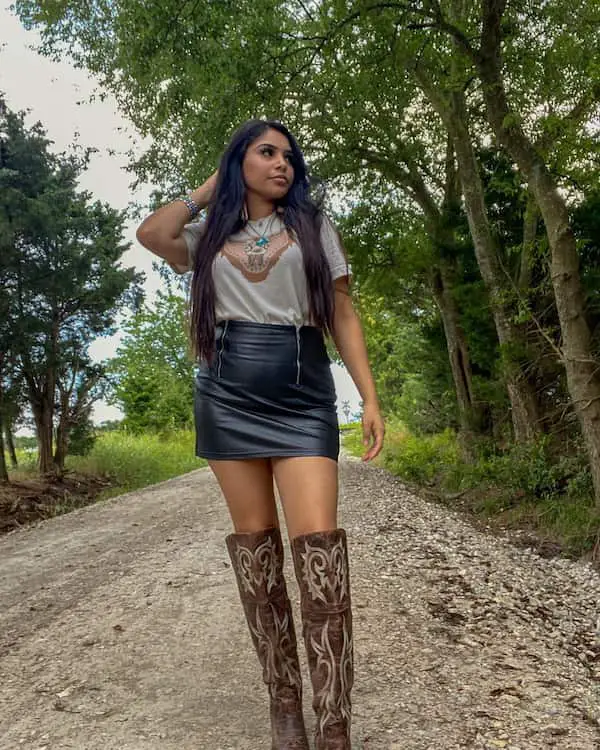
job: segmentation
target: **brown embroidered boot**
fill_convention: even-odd
[[[304,638],[313,689],[313,707],[316,714],[315,750],[351,750],[350,730],[351,726],[351,690],[353,683],[353,663],[352,620],[346,535],[343,528],[331,531],[319,532],[296,537],[291,543],[296,574],[300,588]]]
[[[231,534],[226,540],[251,636],[263,670],[263,679],[269,690],[273,750],[309,750],[302,709],[302,685],[298,659],[296,638],[291,607],[283,574],[283,548],[280,530],[274,528],[255,533]]]

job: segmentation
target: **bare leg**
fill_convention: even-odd
[[[225,497],[234,528],[236,532],[250,532],[279,527],[273,484],[273,477],[270,459],[249,459],[247,460],[227,460],[209,461],[209,465],[217,479]]]
[[[290,539],[311,532],[337,529],[338,473],[337,463],[333,460],[323,457],[272,458],[273,474],[280,494],[288,532]]]
[[[300,589],[304,637],[313,689],[313,707],[316,713],[315,750],[350,750],[351,701],[350,696],[354,678],[353,668],[352,621],[346,535],[344,530],[337,528],[337,465],[328,458],[293,457],[295,458],[273,460],[274,474],[281,497],[291,542],[295,568]]]
[[[263,669],[263,679],[269,690],[273,750],[309,750],[302,711],[302,687],[292,613],[283,572],[283,545],[279,528],[273,488],[273,478],[269,460],[240,460],[236,461],[213,461],[210,465],[218,480],[225,496],[235,530],[226,541],[252,640]]]

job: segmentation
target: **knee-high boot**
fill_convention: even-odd
[[[351,750],[350,730],[351,724],[351,690],[353,683],[353,663],[352,620],[346,535],[343,529],[302,535],[292,540],[292,550],[296,574],[300,588],[304,638],[313,689],[313,707],[316,713],[315,750]]]
[[[283,548],[280,530],[274,528],[255,533],[230,534],[226,540],[242,603],[255,649],[263,669],[263,679],[269,690],[273,750],[309,750],[302,710],[302,685],[297,652],[296,638],[291,607],[283,574]]]

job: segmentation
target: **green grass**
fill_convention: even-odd
[[[364,451],[364,447],[362,443],[362,430],[361,425],[358,421],[354,423],[346,423],[340,426],[340,433],[341,441],[346,450],[353,455],[360,457]]]
[[[195,435],[192,430],[173,432],[165,435],[155,434],[142,434],[138,435],[119,431],[104,433],[99,437],[90,453],[85,457],[74,456],[68,457],[67,464],[68,468],[78,472],[99,475],[110,476],[115,484],[101,496],[108,497],[148,486],[205,466],[207,462],[197,458],[194,453]]]
[[[91,452],[86,456],[67,456],[66,469],[79,473],[110,478],[112,486],[100,496],[106,498],[151,485],[207,465],[205,461],[194,456],[195,433],[191,430],[174,432],[165,435],[153,434],[134,434],[123,431],[106,432],[99,435]],[[18,470],[9,472],[13,480],[31,478],[36,475],[36,461],[35,454],[20,452]]]
[[[387,424],[385,447],[377,462],[408,483],[427,490],[427,494],[499,527],[530,531],[541,544],[550,542],[567,555],[576,557],[589,555],[600,533],[600,513],[594,504],[593,489],[589,469],[586,465],[581,448],[571,447],[570,452],[553,455],[549,439],[543,438],[528,445],[512,445],[503,452],[483,442],[473,447],[476,458],[465,459],[457,436],[451,429],[435,435],[414,436],[399,422],[390,419]],[[342,434],[343,445],[352,455],[360,456],[364,451],[359,423],[345,429]]]
[[[9,477],[13,480],[18,480],[30,478],[37,474],[37,452],[29,450],[28,451],[24,451],[17,448],[16,453],[18,463],[18,467],[15,469],[12,468],[10,463],[8,463],[8,467]]]

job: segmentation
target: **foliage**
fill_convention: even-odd
[[[19,391],[10,396],[13,405],[25,397],[33,413],[39,444],[40,468],[44,473],[52,470],[53,435],[56,431],[55,469],[62,471],[71,428],[88,417],[94,400],[102,396],[103,370],[89,361],[88,346],[95,336],[113,333],[117,313],[124,305],[135,305],[139,299],[141,275],[117,265],[127,246],[122,239],[126,215],[98,202],[91,203],[89,194],[78,190],[77,184],[90,154],[53,155],[41,123],[26,129],[23,113],[12,113],[0,98],[0,312],[0,382],[2,386],[0,401],[6,413],[6,393],[17,383]]]
[[[586,310],[589,326],[593,336],[595,352],[600,356],[600,191],[595,186],[578,205],[573,208],[573,225],[578,244],[579,253],[581,261],[582,281],[586,295]]]
[[[45,52],[66,53],[98,75],[142,132],[153,136],[155,144],[134,168],[141,180],[150,177],[168,193],[211,174],[230,132],[249,116],[280,116],[298,135],[314,167],[343,198],[343,212],[354,214],[356,241],[348,244],[357,277],[369,276],[369,294],[384,298],[388,307],[432,310],[432,276],[440,259],[452,260],[457,271],[452,292],[459,306],[474,375],[483,388],[475,400],[482,403],[484,393],[498,393],[503,363],[460,203],[447,192],[452,155],[447,134],[419,75],[427,77],[435,94],[449,102],[455,90],[464,90],[471,135],[487,188],[486,205],[508,274],[519,268],[526,192],[511,164],[491,143],[475,69],[448,34],[454,27],[475,45],[480,35],[483,3],[460,5],[444,0],[437,6],[415,3],[381,6],[320,0],[309,5],[267,0],[237,3],[200,1],[192,9],[170,0],[149,11],[134,0],[112,6],[20,0],[15,6],[24,23],[40,28]],[[565,3],[507,7],[504,27],[507,83],[518,118],[565,177],[567,190],[571,173],[589,186],[596,148],[587,126],[598,104],[589,90],[599,68],[587,49],[596,48],[598,8],[588,0],[574,10]],[[524,304],[530,359],[536,362],[534,378],[539,393],[562,393],[564,385],[532,319],[533,312],[551,341],[558,333],[547,258],[537,259],[539,274]],[[448,403],[446,387],[430,393],[432,403]],[[505,395],[489,408],[494,416],[504,409]],[[563,412],[563,397],[546,408]],[[202,149],[185,149],[186,142],[202,142]]]
[[[297,133],[315,171],[329,180],[344,220],[340,222],[354,268],[356,295],[385,412],[401,416],[418,442],[408,442],[403,467],[426,478],[430,469],[418,469],[418,460],[440,467],[452,441],[442,429],[457,426],[456,399],[434,294],[441,271],[449,271],[447,292],[456,309],[470,362],[474,402],[486,406],[492,425],[492,449],[474,465],[456,463],[454,482],[484,481],[486,476],[504,492],[521,492],[533,503],[565,497],[560,481],[577,452],[567,443],[560,458],[536,442],[518,455],[506,451],[507,397],[502,364],[514,360],[542,405],[543,428],[574,435],[572,395],[568,392],[559,348],[566,343],[558,319],[552,272],[551,244],[537,206],[511,161],[498,147],[486,114],[486,93],[504,87],[509,109],[502,123],[512,137],[521,130],[534,146],[536,158],[568,201],[578,248],[593,354],[600,350],[597,213],[599,80],[600,8],[597,2],[502,3],[500,80],[495,88],[484,84],[480,62],[488,51],[482,38],[487,1],[378,4],[329,0],[297,4],[276,0],[183,4],[168,0],[150,9],[135,0],[124,0],[117,5],[19,0],[15,6],[24,22],[40,27],[46,52],[66,52],[97,75],[144,135],[152,135],[154,145],[133,168],[140,180],[150,177],[168,194],[211,174],[230,132],[247,116],[279,116]],[[440,109],[456,113],[456,101],[464,103],[463,118],[485,188],[485,204],[503,281],[493,293],[481,281],[455,178],[455,154]],[[512,316],[508,322],[522,333],[518,343],[500,347],[488,306],[498,293]],[[162,397],[148,386],[156,376],[146,370],[137,383],[143,405],[132,404],[131,413],[144,413]],[[569,480],[581,489],[586,485],[584,465]],[[524,240],[530,216],[535,219],[528,242]],[[435,443],[435,432],[447,436]]]
[[[89,419],[78,421],[71,429],[69,443],[69,453],[72,455],[84,456],[89,454],[96,442],[97,436],[93,422]]]
[[[114,430],[99,433],[92,450],[85,456],[70,454],[66,460],[67,471],[63,477],[40,478],[36,469],[35,453],[19,451],[19,470],[10,470],[10,477],[15,483],[7,489],[7,496],[14,496],[15,502],[7,509],[7,515],[23,523],[68,512],[95,501],[149,486],[206,466],[206,462],[193,456],[194,435],[192,431],[173,432],[168,435],[134,435],[123,430]],[[19,503],[18,498],[25,496],[29,498],[27,502]],[[31,503],[32,493],[35,493],[36,503]]]
[[[152,309],[145,305],[123,326],[124,334],[115,357],[108,363],[113,390],[112,399],[125,413],[124,424],[131,432],[188,429],[193,422],[193,366],[186,329],[186,304],[183,298],[175,295],[159,293]]]
[[[342,425],[340,433],[342,445],[348,452],[356,457],[362,456],[365,450],[363,443],[362,423],[359,421],[358,421]]]
[[[413,435],[401,426],[395,429],[393,424],[390,430],[391,434],[386,450],[382,458],[383,465],[391,471],[411,482],[425,484],[435,483],[443,473],[446,467],[454,465],[459,459],[460,450],[454,431],[447,429],[440,433],[419,437]]]
[[[153,484],[205,466],[206,462],[194,456],[194,433],[190,430],[180,430],[162,434],[133,434],[125,430],[119,430],[100,434],[90,453],[84,457],[69,457],[68,467],[79,472],[108,476],[112,479],[113,485],[103,496],[113,496]]]

